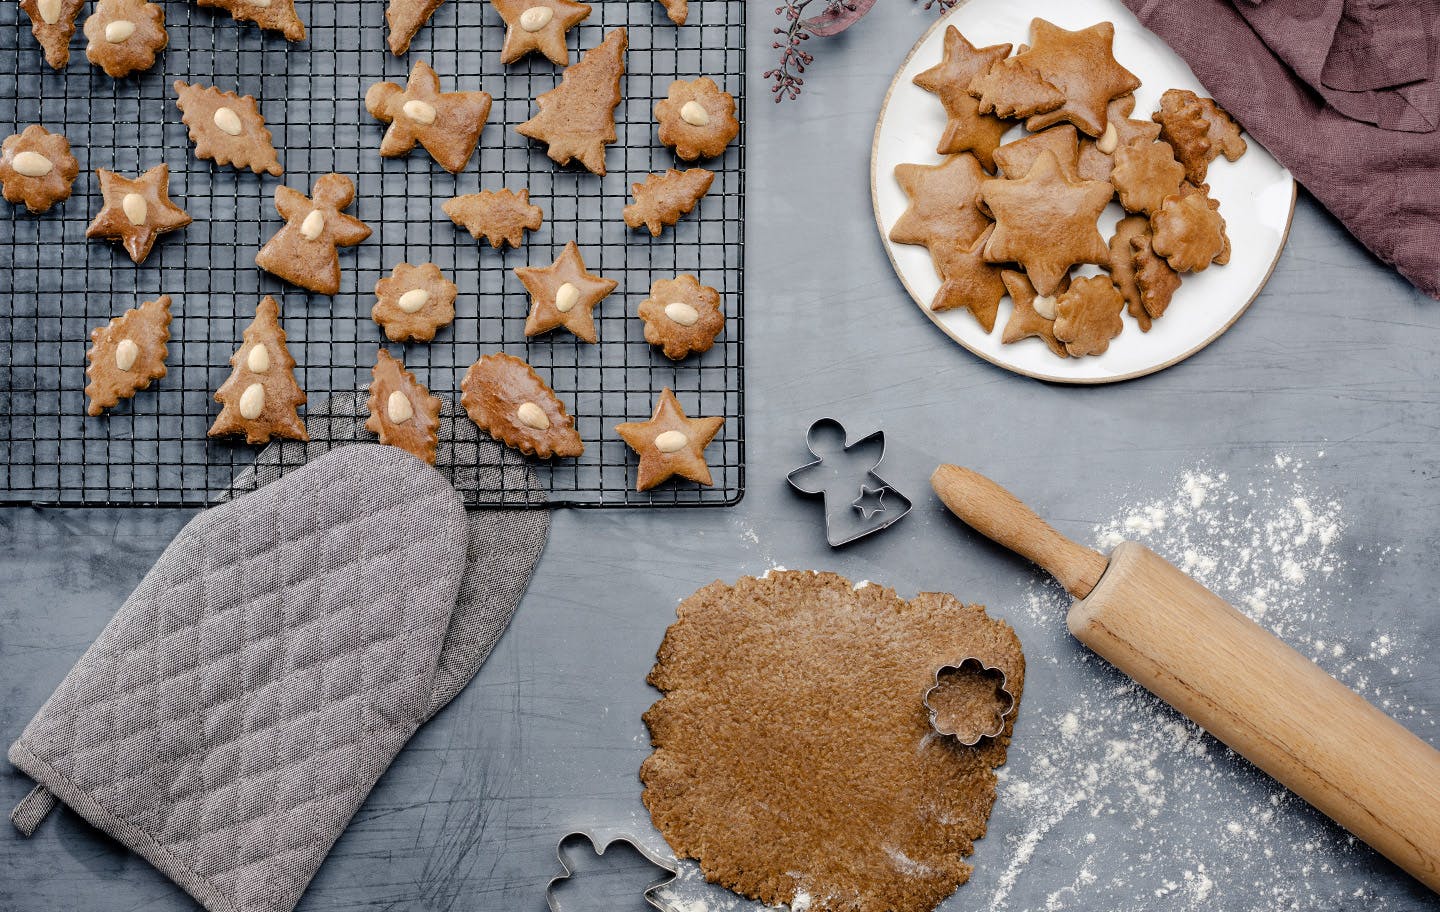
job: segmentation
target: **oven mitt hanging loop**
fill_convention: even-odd
[[[361,443],[336,449],[269,485],[198,516],[185,527],[10,749],[10,761],[40,783],[11,816],[22,832],[33,830],[58,799],[155,865],[212,912],[289,912],[374,784],[413,733],[468,682],[503,629],[543,546],[548,522],[546,511],[494,511],[474,528],[452,486],[434,469],[395,448]],[[467,556],[489,562],[467,568]]]

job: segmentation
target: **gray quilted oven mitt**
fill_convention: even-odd
[[[8,752],[11,761],[39,783],[11,817],[28,836],[58,799],[155,865],[207,908],[216,912],[289,912],[324,859],[377,780],[418,727],[465,687],[504,628],[546,537],[547,511],[497,511],[471,535],[465,511],[453,487],[433,468],[393,447],[364,444],[341,447],[259,490],[199,515],[184,528]]]

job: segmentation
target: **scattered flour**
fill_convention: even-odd
[[[988,907],[1039,910],[1257,910],[1384,910],[1398,907],[1366,885],[1374,858],[1370,850],[1238,758],[1229,750],[1078,644],[1060,639],[1070,598],[1053,585],[1037,583],[1028,595],[1030,686],[1069,696],[1043,717],[1023,717],[1002,778],[992,832],[1006,840],[1001,869],[990,889]],[[1094,530],[1096,543],[1106,549],[1128,538],[1146,543],[1412,728],[1425,729],[1436,721],[1389,683],[1413,675],[1424,658],[1399,632],[1386,632],[1347,647],[1328,639],[1350,600],[1343,586],[1342,506],[1316,490],[1304,460],[1282,454],[1244,485],[1204,468],[1186,472],[1171,492],[1156,500],[1134,504]],[[1012,895],[1022,877],[1028,881],[1025,904]],[[1056,630],[1050,643],[1035,633]]]

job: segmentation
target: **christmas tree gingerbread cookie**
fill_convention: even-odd
[[[269,130],[254,98],[178,80],[173,83],[183,123],[187,126],[189,138],[195,145],[194,153],[197,158],[211,160],[218,164],[279,176],[283,173]]]
[[[302,288],[332,296],[338,293],[341,273],[337,248],[358,245],[371,235],[371,228],[360,220],[341,211],[350,205],[355,195],[355,184],[345,175],[330,173],[315,180],[311,198],[283,184],[275,189],[275,207],[287,223],[256,254],[256,263],[260,268]]]
[[[627,225],[632,228],[646,227],[653,237],[658,237],[666,226],[675,226],[681,216],[692,211],[714,182],[714,173],[702,168],[693,168],[682,172],[669,168],[665,174],[650,174],[643,183],[632,183],[631,190],[636,203],[625,207],[622,214]]]
[[[91,346],[85,355],[90,364],[85,372],[89,379],[84,391],[89,400],[87,414],[98,417],[107,409],[149,387],[152,382],[166,376],[167,343],[170,337],[171,301],[169,295],[162,295],[155,300],[145,302],[91,332]]]
[[[235,21],[250,21],[263,30],[279,32],[290,42],[302,41],[306,36],[305,25],[297,13],[294,0],[196,0],[198,6],[223,9],[229,12]]]
[[[605,155],[606,146],[617,141],[614,112],[621,100],[621,81],[625,71],[625,55],[629,39],[624,27],[610,32],[601,44],[587,52],[579,61],[565,70],[558,86],[538,96],[539,114],[515,127],[521,135],[546,143],[549,157],[562,166],[576,159],[592,173],[603,176],[606,172]]]
[[[41,46],[47,63],[54,69],[63,69],[69,62],[69,42],[75,31],[77,18],[84,5],[84,0],[20,0],[19,7],[30,19],[32,32]]]
[[[232,373],[213,396],[223,407],[207,434],[212,437],[243,434],[250,444],[268,443],[273,436],[308,441],[308,433],[296,409],[308,399],[294,377],[295,361],[286,348],[286,334],[278,323],[279,307],[273,297],[267,296],[258,305],[255,318],[243,332],[243,342],[231,358]]]
[[[431,464],[436,462],[441,400],[430,393],[401,362],[380,348],[373,370],[367,406],[369,414],[365,428],[378,436],[380,443],[397,447]]]

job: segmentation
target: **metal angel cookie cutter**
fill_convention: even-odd
[[[551,912],[565,912],[569,907],[558,897],[556,888],[576,876],[576,871],[567,860],[565,849],[567,844],[585,840],[596,858],[603,857],[606,851],[617,844],[626,844],[645,861],[666,873],[644,889],[643,897],[647,903],[661,912],[672,912],[671,907],[660,900],[655,894],[676,879],[679,870],[674,863],[645,848],[638,840],[626,835],[616,835],[603,844],[590,832],[585,830],[577,830],[563,835],[557,844],[556,855],[563,872],[550,880],[546,887],[546,901]]]
[[[786,479],[797,492],[824,497],[827,542],[833,547],[844,545],[894,524],[911,510],[911,500],[874,473],[885,455],[884,431],[877,431],[852,443],[843,425],[834,418],[824,417],[815,421],[807,431],[806,445],[815,460],[790,472]]]
[[[1004,729],[1006,720],[1014,711],[1016,704],[1003,669],[987,666],[978,657],[967,657],[957,664],[943,666],[936,670],[933,685],[925,692],[923,699],[932,728],[941,735],[953,736],[962,746],[976,746],[982,739],[998,737]]]

